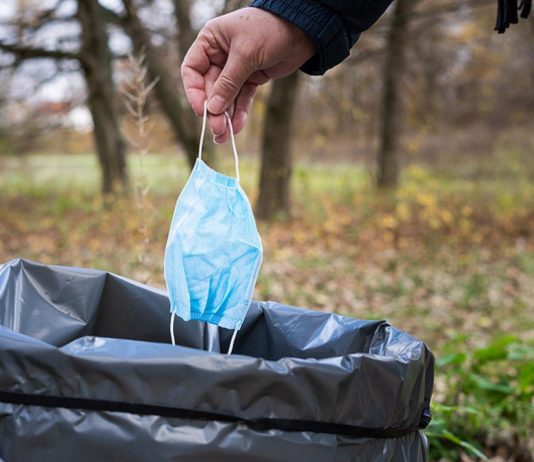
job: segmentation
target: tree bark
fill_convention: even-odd
[[[189,48],[193,42],[196,36],[196,31],[193,29],[190,18],[191,12],[191,0],[173,0],[177,29],[177,37],[178,49],[180,56],[180,60],[183,60]]]
[[[128,178],[126,160],[126,145],[120,131],[119,120],[112,74],[111,56],[108,45],[108,36],[104,19],[97,0],[79,0],[78,4],[77,17],[80,23],[81,31],[80,63],[87,83],[87,102],[93,119],[95,143],[102,173],[102,190],[105,194],[120,190],[125,191],[128,187]]]
[[[258,218],[268,220],[277,216],[290,217],[290,180],[292,172],[291,142],[293,127],[292,121],[297,98],[299,78],[299,74],[296,72],[288,76],[273,82],[267,105],[264,121],[259,196],[256,206],[256,213]]]
[[[126,14],[122,21],[124,29],[131,39],[136,53],[145,53],[147,68],[151,79],[159,78],[158,82],[154,89],[154,93],[158,100],[160,105],[168,120],[178,142],[183,148],[190,165],[193,166],[197,158],[199,123],[194,114],[185,104],[175,77],[167,65],[166,59],[159,49],[152,44],[149,33],[139,19],[137,9],[131,0],[123,0]],[[182,53],[187,43],[184,38],[181,48]],[[180,20],[180,24],[184,23],[189,21]],[[185,32],[179,29],[178,34]],[[183,10],[185,5],[181,5]]]
[[[197,32],[193,27],[191,21],[191,14],[192,0],[174,0],[174,13],[176,20],[176,24],[177,28],[176,32],[180,63],[184,59],[190,47],[196,38]],[[196,156],[198,141],[198,135],[200,132],[200,121],[196,118],[192,116],[191,110],[188,106],[185,110],[190,113],[189,116],[192,120],[193,125],[191,125],[193,132],[194,142],[193,144]],[[213,143],[205,143],[203,149],[203,159],[213,166],[216,162]],[[181,100],[185,100],[185,96],[180,93]]]
[[[409,18],[415,5],[415,0],[397,0],[387,40],[387,49],[383,75],[383,89],[381,111],[380,144],[378,156],[378,163],[377,186],[381,188],[389,188],[394,187],[398,184],[399,176],[399,144],[401,112],[401,83],[405,66],[405,49],[407,37]]]

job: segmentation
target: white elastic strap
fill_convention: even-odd
[[[231,355],[233,350],[234,345],[238,330],[239,329],[235,329],[230,342],[229,348],[227,354],[227,355]]]
[[[202,160],[202,154],[203,144],[205,133],[207,118],[207,101],[204,102],[204,107],[202,125],[200,138],[199,145],[198,155],[198,159]]]
[[[239,166],[239,162],[238,155],[233,127],[230,116],[226,110],[224,114],[230,129],[231,143],[235,162],[235,166],[236,178],[239,183],[240,181]],[[202,161],[202,152],[206,126],[207,118],[207,101],[204,101],[204,107],[203,118],[201,132],[199,145],[198,158]]]
[[[175,316],[175,312],[171,312],[170,329],[170,333],[171,337],[172,345],[175,345],[174,325]]]
[[[231,117],[229,116],[228,112],[225,111],[224,115],[225,114],[230,130],[231,141],[232,147],[235,163],[236,178],[239,184],[240,180],[239,167],[239,162],[237,150],[234,133],[233,126],[231,121]]]

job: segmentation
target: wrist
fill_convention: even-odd
[[[313,75],[320,75],[336,65],[349,55],[349,42],[340,15],[315,0],[252,0],[249,6],[267,11],[293,24],[305,33],[312,41],[314,45],[314,52],[300,69],[307,73]]]
[[[302,29],[296,25],[282,18],[279,18],[283,21],[288,23],[290,27],[290,30],[292,37],[290,42],[296,45],[298,53],[305,58],[306,61],[313,57],[317,52],[317,47],[315,42],[311,36],[309,35]]]

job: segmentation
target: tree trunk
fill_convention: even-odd
[[[225,0],[220,15],[227,14],[238,9],[246,7],[249,3],[249,1],[245,0]],[[174,0],[177,1],[181,1],[179,0]]]
[[[292,171],[291,142],[293,115],[297,98],[299,74],[296,72],[288,76],[273,82],[268,102],[265,116],[262,143],[262,154],[259,197],[256,207],[257,218],[268,220],[280,215],[290,218],[290,180]]]
[[[423,68],[423,79],[421,93],[421,97],[417,102],[417,114],[422,122],[429,127],[434,127],[437,119],[438,99],[438,93],[439,89],[438,80],[443,66],[442,62],[443,58],[437,49],[438,45],[444,42],[440,17],[436,17],[426,29],[425,40],[420,46],[417,52],[420,60],[422,60]]]
[[[148,71],[151,79],[159,79],[153,91],[158,100],[160,105],[168,120],[178,142],[183,148],[190,165],[193,166],[196,160],[198,147],[199,122],[192,111],[184,103],[184,99],[180,93],[178,84],[175,77],[168,66],[165,58],[159,49],[151,43],[150,36],[139,18],[137,9],[131,0],[122,0],[127,14],[123,19],[123,27],[131,39],[136,53],[144,52]],[[186,47],[184,42],[181,52]],[[178,31],[179,34],[185,31]]]
[[[108,45],[108,38],[105,22],[97,0],[79,0],[78,5],[77,15],[81,28],[81,46],[80,53],[83,58],[80,62],[87,83],[88,105],[93,119],[95,144],[102,172],[102,189],[105,194],[114,192],[119,189],[125,191],[128,186],[128,178],[126,160],[126,146],[119,127],[119,119],[116,105],[115,92],[112,75],[111,56]]]
[[[174,0],[174,13],[176,20],[176,24],[177,28],[176,32],[180,63],[184,59],[186,54],[196,37],[197,32],[193,27],[191,21],[191,14],[192,0]],[[191,125],[193,133],[194,143],[193,142],[195,157],[198,146],[198,136],[200,132],[200,121],[192,115],[191,111],[187,105],[185,110],[189,112],[189,117],[192,121],[193,125]],[[203,160],[212,165],[216,163],[214,147],[213,143],[206,143],[203,147]],[[181,99],[185,101],[185,96],[180,94]]]
[[[192,26],[190,18],[191,12],[191,0],[173,0],[177,29],[177,37],[178,49],[180,56],[180,60],[183,60],[189,48],[195,39],[196,33]]]
[[[407,36],[409,18],[415,4],[415,0],[397,0],[387,41],[387,49],[383,75],[384,80],[381,109],[380,145],[378,156],[378,164],[377,185],[381,188],[387,188],[397,186],[399,177],[399,145],[401,110],[401,93],[400,88],[405,66],[405,58],[404,54]]]

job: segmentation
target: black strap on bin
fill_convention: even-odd
[[[155,405],[93,399],[40,395],[0,391],[0,402],[24,405],[106,412],[121,412],[142,415],[154,415],[163,417],[207,421],[217,421],[241,424],[258,431],[275,430],[287,431],[324,433],[348,436],[358,438],[372,438],[385,439],[402,437],[420,430],[425,427],[409,428],[370,428],[334,423],[287,419],[276,419],[268,418],[248,419],[216,413]],[[421,424],[425,426],[422,418]]]

